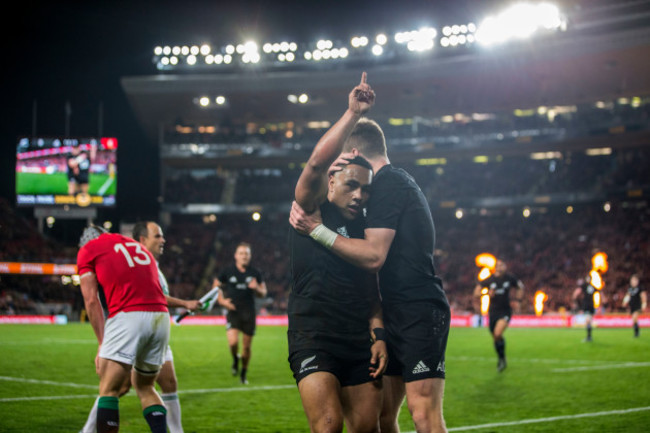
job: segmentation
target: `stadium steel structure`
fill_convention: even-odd
[[[168,133],[180,125],[208,125],[228,121],[239,125],[293,122],[298,128],[312,121],[335,121],[345,107],[346,95],[364,70],[368,72],[369,81],[379,96],[370,116],[384,126],[392,118],[429,119],[457,113],[481,113],[512,112],[517,109],[585,104],[635,97],[648,98],[650,94],[650,15],[645,2],[621,2],[629,7],[575,11],[568,16],[565,31],[487,48],[478,46],[437,47],[426,53],[386,53],[382,56],[335,62],[268,63],[263,65],[235,64],[220,68],[170,68],[153,75],[122,78],[122,86],[143,129],[151,141],[160,143],[162,166],[191,168],[268,166],[304,161],[314,143],[298,143],[289,141],[279,148],[266,145],[211,143],[203,146],[199,153],[187,149],[190,142],[170,141]],[[415,158],[467,156],[482,154],[521,154],[554,150],[570,150],[603,147],[619,148],[650,144],[650,127],[646,124],[635,131],[619,130],[593,137],[496,143],[488,148],[461,139],[456,146],[440,146],[434,141],[410,146],[388,147],[393,161],[411,161]],[[195,102],[201,95],[225,95],[228,104],[205,108]],[[311,97],[306,105],[288,102],[287,95],[304,93]]]

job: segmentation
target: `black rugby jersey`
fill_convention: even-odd
[[[636,287],[629,287],[627,293],[630,298],[629,303],[629,308],[633,311],[640,310],[642,306],[641,297],[641,293],[643,290],[638,286]]]
[[[217,278],[220,282],[224,298],[230,298],[237,310],[250,309],[255,309],[255,292],[247,287],[254,277],[258,283],[262,285],[263,281],[261,272],[255,268],[249,266],[244,272],[240,272],[234,264],[224,269],[218,274]]]
[[[379,273],[380,290],[383,303],[391,303],[421,301],[437,301],[448,305],[447,299],[442,287],[442,283],[435,270],[433,260],[433,253],[435,246],[435,232],[433,220],[427,201],[419,187],[411,176],[405,171],[387,164],[376,173],[371,186],[367,220],[368,228],[386,228],[395,230],[396,232],[385,262]]]
[[[326,333],[337,335],[351,333],[361,334],[367,337],[369,333],[370,299],[369,290],[376,290],[376,286],[368,283],[375,276],[343,260],[308,236],[301,235],[291,227],[289,237],[291,256],[292,285],[288,305],[289,331]],[[363,238],[365,225],[364,219],[359,217],[352,221],[343,218],[335,206],[327,201],[320,206],[323,225],[347,238]]]
[[[580,309],[587,311],[594,310],[594,294],[597,290],[594,286],[589,283],[584,282],[580,287],[582,291],[582,298],[580,302]]]
[[[490,313],[499,312],[505,312],[512,311],[510,300],[510,289],[517,289],[519,285],[519,280],[514,275],[507,273],[500,276],[492,275],[480,283],[482,287],[486,287],[492,291],[492,294],[490,299],[489,310]]]

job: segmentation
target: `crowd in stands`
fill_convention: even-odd
[[[545,311],[569,311],[574,309],[570,295],[591,268],[590,258],[599,250],[609,254],[609,270],[605,276],[603,312],[622,312],[621,304],[630,274],[640,271],[645,287],[650,278],[645,269],[650,261],[650,210],[642,195],[627,201],[611,200],[611,208],[604,210],[602,202],[575,203],[570,214],[565,203],[531,207],[531,215],[526,218],[515,206],[469,211],[459,220],[452,209],[432,205],[437,231],[436,265],[455,313],[472,312],[477,307],[472,295],[479,269],[474,264],[475,255],[487,251],[506,261],[511,271],[522,279],[527,289],[524,313],[532,313],[534,291],[542,290],[549,295]],[[556,160],[533,160],[523,157],[507,157],[481,164],[470,161],[452,161],[440,166],[407,166],[431,202],[468,197],[516,196],[567,192],[631,190],[648,188],[650,181],[647,171],[650,153],[647,148],[614,151],[611,155],[589,156],[582,153],[567,154]],[[231,263],[236,244],[243,241],[252,244],[253,264],[262,271],[269,289],[268,300],[262,305],[264,314],[280,314],[286,311],[287,295],[290,289],[290,271],[287,240],[287,210],[263,212],[260,221],[253,221],[248,214],[218,214],[215,221],[206,221],[199,215],[173,215],[162,223],[167,243],[160,265],[168,280],[173,295],[184,298],[197,298],[219,271]],[[76,245],[61,245],[38,232],[33,221],[15,210],[6,200],[0,200],[0,261],[72,263],[76,256]],[[68,302],[78,309],[82,307],[78,286],[64,285],[55,277],[0,275],[0,313],[29,313],[38,302]],[[235,190],[234,203],[290,203],[299,169],[267,170],[240,170]],[[177,186],[186,200],[195,191],[204,195],[205,202],[220,203],[215,199],[223,182],[218,185],[209,176],[191,180],[190,187]]]

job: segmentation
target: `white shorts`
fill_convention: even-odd
[[[169,340],[170,324],[169,314],[165,312],[149,312],[135,311],[133,312],[121,312],[106,321],[103,342],[99,355],[101,357],[133,366],[141,375],[152,375],[157,373],[164,362]]]

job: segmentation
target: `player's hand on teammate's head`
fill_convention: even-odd
[[[328,170],[328,176],[331,176],[340,171],[344,169],[350,162],[352,160],[359,155],[358,149],[354,149],[350,152],[342,153],[332,164]]]
[[[349,96],[349,109],[357,114],[362,115],[369,111],[375,102],[375,93],[367,82],[367,73],[363,71],[360,83],[352,90]]]

